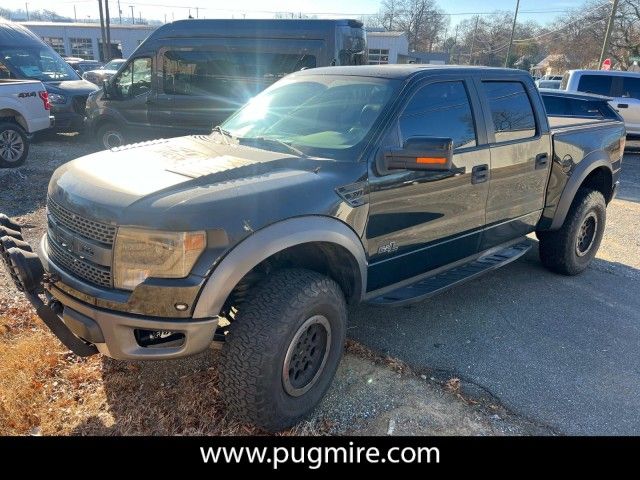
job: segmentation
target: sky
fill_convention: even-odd
[[[273,18],[275,12],[300,12],[328,18],[333,17],[359,17],[363,15],[376,13],[382,0],[268,0],[234,0],[230,2],[220,2],[209,0],[120,0],[120,7],[123,16],[131,16],[131,5],[133,5],[136,19],[142,12],[142,17],[164,21],[165,14],[168,20],[186,18],[191,13],[192,17],[207,18]],[[511,11],[515,9],[516,0],[438,0],[440,7],[446,12],[451,14],[451,25],[480,12],[492,12],[498,10]],[[577,7],[583,4],[585,0],[521,0],[519,18],[523,20],[536,20],[540,23],[547,23],[568,9]],[[28,0],[28,10],[49,9],[73,18],[75,5],[78,22],[87,18],[99,18],[97,0]],[[2,7],[13,9],[25,9],[25,2],[21,0],[2,0]],[[109,0],[111,17],[117,20],[118,12],[118,0]]]

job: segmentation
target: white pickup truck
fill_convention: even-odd
[[[50,115],[50,105],[47,91],[41,82],[36,80],[16,80],[0,79],[0,167],[13,167],[23,164],[28,154],[30,141],[34,132],[50,128],[54,123],[54,117]]]

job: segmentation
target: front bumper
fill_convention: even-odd
[[[116,359],[128,360],[161,359],[171,359],[193,355],[206,349],[213,340],[218,322],[218,317],[198,320],[163,318],[134,315],[96,307],[69,296],[63,290],[59,279],[44,273],[39,257],[23,239],[17,226],[6,217],[0,215],[0,222],[4,227],[0,244],[0,256],[19,289],[23,291],[42,319],[57,337],[70,349],[79,355],[84,356],[99,352]],[[47,301],[43,301],[39,294],[43,294]]]

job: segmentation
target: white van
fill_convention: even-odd
[[[632,139],[640,139],[640,73],[621,71],[579,70],[571,70],[564,74],[560,88],[569,91],[576,91],[597,94],[613,98],[610,103],[624,119],[628,137]]]

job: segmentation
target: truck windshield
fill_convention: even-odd
[[[259,143],[268,150],[270,144],[275,151],[277,142],[283,142],[311,156],[332,158],[338,160],[356,159],[374,124],[398,87],[399,81],[367,77],[332,75],[305,75],[282,80],[252,99],[222,125],[222,129],[239,138],[239,142],[264,139],[277,141]]]
[[[55,81],[77,80],[80,78],[70,65],[69,65],[52,50],[44,46],[40,47],[36,46],[28,47],[20,46],[22,47],[4,47],[0,48],[0,62],[7,66],[14,74],[18,78],[39,80],[44,82]]]

